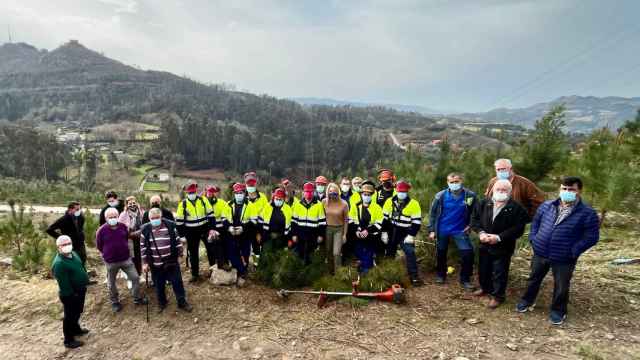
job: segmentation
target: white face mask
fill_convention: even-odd
[[[118,200],[111,200],[113,201],[108,201],[108,205],[112,207],[114,207],[118,206],[119,202]]]
[[[509,195],[508,193],[500,192],[494,192],[492,198],[494,201],[501,202],[507,201],[509,199]]]
[[[341,185],[341,187],[340,187],[342,192],[344,193],[348,193],[350,189],[350,186],[348,185]]]
[[[78,216],[82,215],[82,211],[83,210],[79,209],[78,210],[74,212],[74,216],[76,217],[80,217]]]
[[[62,253],[65,254],[70,254],[72,252],[73,248],[72,244],[68,244],[68,245],[63,246],[60,248]]]
[[[275,199],[274,201],[274,205],[277,207],[282,207],[284,203],[284,200],[280,199]]]
[[[197,195],[194,193],[189,193],[187,196],[187,197],[190,201],[194,201],[196,199]]]
[[[247,186],[246,188],[247,192],[251,193],[255,193],[256,191],[256,187],[251,187]]]
[[[316,187],[316,191],[319,193],[324,193],[325,189],[325,186],[323,185],[317,185]]]
[[[358,185],[353,185],[353,191],[357,193],[360,193],[361,191],[361,187]]]
[[[114,226],[118,224],[118,219],[114,218],[109,218],[108,220],[107,218],[107,222],[110,226]]]

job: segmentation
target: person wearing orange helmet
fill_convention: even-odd
[[[323,176],[317,176],[315,180],[315,191],[314,195],[316,199],[321,201],[325,198],[326,194],[326,186],[327,186],[329,182],[327,178]]]
[[[311,262],[311,255],[324,240],[327,225],[323,204],[314,195],[316,188],[313,183],[308,182],[303,185],[303,196],[301,200],[293,205],[292,212],[292,237],[290,247],[294,247],[299,256],[308,264]]]
[[[381,239],[383,243],[387,244],[386,256],[394,258],[397,252],[398,246],[404,252],[408,274],[413,285],[418,287],[424,283],[419,276],[416,256],[415,251],[415,238],[421,226],[422,217],[420,205],[417,200],[410,198],[409,193],[411,186],[407,181],[402,180],[397,182],[396,187],[397,194],[387,199],[383,207],[383,231],[381,235]]]
[[[397,178],[391,169],[381,169],[378,173],[378,177],[379,185],[376,189],[376,192],[373,197],[373,201],[377,203],[379,206],[383,207],[386,201],[397,194],[394,188],[394,185]]]
[[[245,281],[247,273],[247,268],[251,251],[252,233],[255,237],[255,222],[257,222],[257,218],[253,212],[254,207],[250,205],[246,195],[246,187],[244,183],[237,183],[232,186],[233,194],[233,199],[228,202],[227,212],[225,216],[225,223],[224,227],[229,235],[229,240],[227,244],[229,260],[238,273],[238,285],[242,286]]]

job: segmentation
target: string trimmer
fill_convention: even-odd
[[[318,307],[320,308],[324,306],[329,296],[350,296],[358,298],[373,299],[386,302],[391,302],[399,304],[404,302],[404,290],[400,285],[395,284],[385,291],[381,292],[359,292],[357,288],[359,282],[352,282],[353,291],[349,292],[326,291],[322,290],[318,291],[290,290],[282,289],[277,292],[278,297],[286,299],[291,294],[301,294],[318,295]]]

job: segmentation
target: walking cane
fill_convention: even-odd
[[[146,321],[148,325],[149,323],[149,303],[148,292],[150,287],[149,285],[149,281],[148,270],[145,274],[146,286],[145,294],[146,310]]]

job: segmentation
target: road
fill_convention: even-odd
[[[390,132],[389,135],[391,138],[394,144],[395,145],[401,149],[405,151],[407,150],[405,146],[400,143],[394,134]]]

